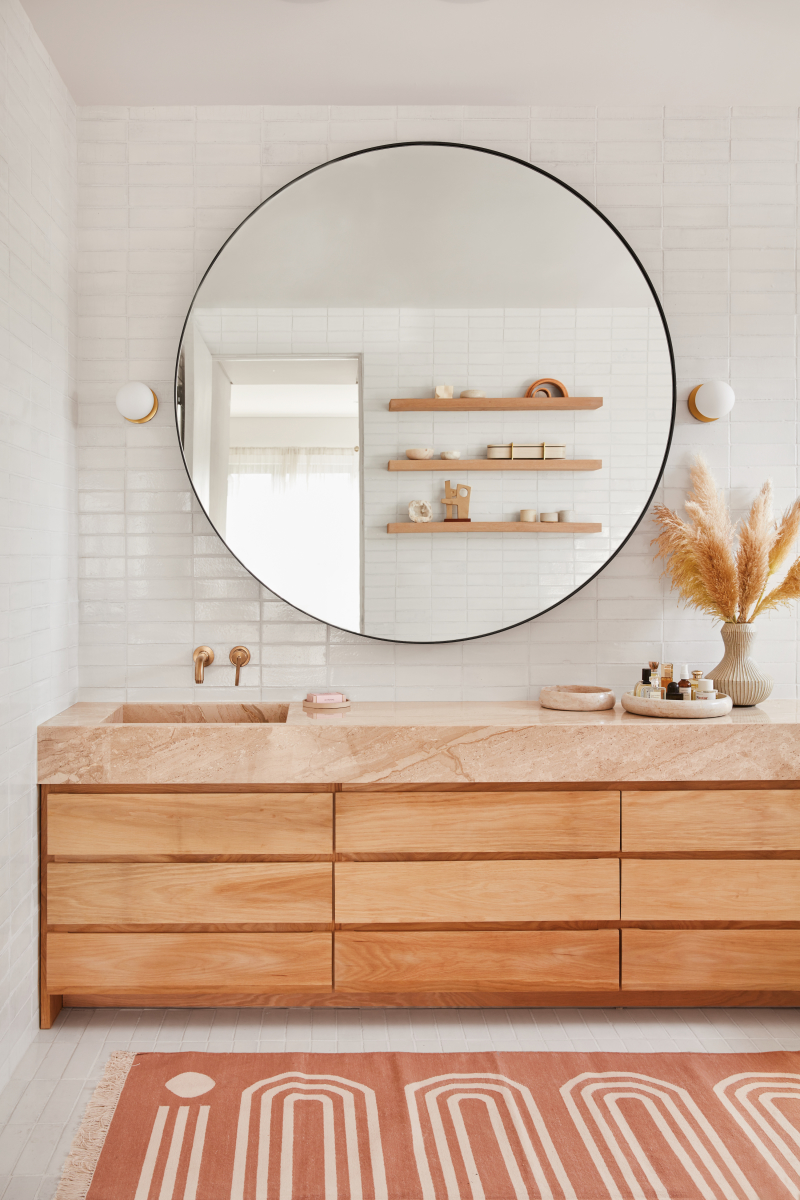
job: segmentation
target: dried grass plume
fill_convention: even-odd
[[[692,487],[685,505],[688,522],[662,504],[654,506],[654,519],[661,530],[654,542],[672,586],[689,605],[726,622],[749,623],[761,613],[800,599],[800,556],[784,571],[785,565],[793,554],[800,529],[800,498],[793,503],[776,524],[773,514],[771,480],[764,483],[748,514],[736,529],[723,497],[704,458],[698,457],[691,470]]]

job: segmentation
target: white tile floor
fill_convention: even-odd
[[[680,1051],[713,1052],[800,1050],[800,1009],[458,1010],[110,1010],[64,1009],[52,1030],[40,1032],[0,1098],[0,1197],[4,1200],[52,1200],[63,1163],[85,1107],[111,1051],[353,1051],[410,1050],[438,1052],[473,1050]]]

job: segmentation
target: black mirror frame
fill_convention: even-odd
[[[646,516],[664,474],[674,434],[677,400],[677,386],[674,351],[671,337],[663,307],[647,271],[627,240],[605,214],[573,187],[544,169],[506,153],[470,144],[446,141],[417,140],[370,147],[337,157],[310,169],[275,191],[247,215],[223,242],[206,269],[194,293],[182,327],[176,359],[174,382],[174,404],[176,428],[183,464],[197,502],[215,533],[231,555],[257,582],[293,608],[317,621],[355,637],[401,645],[433,645],[450,644],[483,639],[529,623],[554,610],[576,595],[601,574],[623,549]],[[553,604],[528,618],[486,633],[442,641],[410,642],[399,639],[389,639],[342,628],[303,610],[282,597],[255,575],[233,552],[217,530],[197,495],[185,457],[182,433],[184,415],[182,390],[183,382],[180,374],[181,356],[186,328],[198,295],[207,276],[228,244],[248,221],[273,199],[303,179],[336,163],[375,152],[409,146],[438,146],[470,150],[508,160],[537,173],[559,185],[587,206],[614,233],[633,259],[647,285],[660,316],[669,353],[672,388],[672,407],[669,432],[662,461],[656,479],[642,511],[621,543],[596,571],[571,592]]]

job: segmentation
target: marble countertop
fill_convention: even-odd
[[[308,714],[300,704],[235,704],[238,720],[230,722],[230,705],[200,704],[202,719],[197,721],[197,706],[78,703],[39,727],[39,782],[45,784],[352,784],[497,783],[800,780],[800,702],[776,700],[708,720],[660,719],[627,714],[620,707],[592,714],[545,710],[536,702],[357,702],[343,712]]]

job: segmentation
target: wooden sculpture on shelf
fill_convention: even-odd
[[[445,505],[445,521],[459,521],[464,522],[472,520],[468,517],[471,491],[471,486],[457,484],[452,488],[449,479],[445,484],[445,497],[439,501]],[[450,515],[451,509],[455,515]]]

